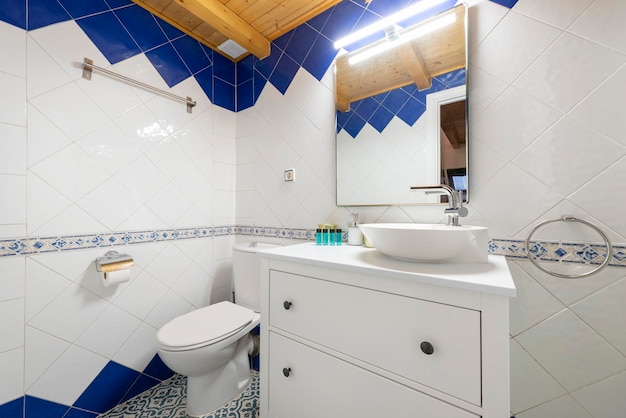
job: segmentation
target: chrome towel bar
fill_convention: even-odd
[[[82,76],[84,79],[91,80],[93,70],[99,71],[112,77],[120,79],[126,82],[137,86],[149,91],[151,91],[166,97],[186,103],[188,113],[192,113],[192,108],[196,105],[196,101],[194,101],[189,97],[184,97],[176,95],[168,91],[163,90],[114,72],[98,66],[94,65],[92,60],[85,57],[82,66],[83,72]]]

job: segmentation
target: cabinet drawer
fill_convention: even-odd
[[[284,330],[375,366],[477,405],[481,405],[481,393],[480,312],[472,310],[301,276],[278,271],[270,271],[270,299],[269,318],[270,326]]]
[[[276,333],[270,332],[270,348],[268,369],[269,387],[268,394],[270,415],[279,418],[295,418],[346,417],[373,418],[387,417],[402,418],[424,417],[433,418],[478,418],[477,416],[407,387],[313,349]]]

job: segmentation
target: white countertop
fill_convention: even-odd
[[[412,262],[397,260],[380,253],[373,248],[346,245],[336,246],[319,246],[314,243],[308,243],[271,248],[257,252],[260,256],[272,259],[296,262],[307,264],[365,273],[371,273],[392,278],[407,279],[422,283],[444,286],[514,297],[516,293],[515,285],[509,271],[506,259],[502,256],[489,255],[487,263],[430,263]]]

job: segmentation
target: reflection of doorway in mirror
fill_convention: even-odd
[[[439,153],[437,160],[439,179],[439,183],[448,185],[456,190],[461,191],[465,202],[469,201],[469,180],[468,157],[467,132],[466,85],[427,95],[427,108],[428,122],[427,137],[435,140],[438,144],[437,148]],[[440,203],[447,203],[447,195],[440,195]],[[455,179],[457,187],[455,187]]]
[[[440,131],[441,169],[441,183],[449,186],[458,191],[460,191],[465,201],[467,201],[467,185],[466,144],[467,140],[466,119],[466,100],[462,100],[440,105]]]

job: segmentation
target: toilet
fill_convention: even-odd
[[[157,333],[157,347],[159,356],[168,367],[177,373],[187,376],[187,414],[191,416],[199,416],[207,414],[236,397],[246,388],[250,380],[250,370],[249,355],[258,351],[258,345],[249,333],[260,323],[260,260],[256,251],[277,246],[272,244],[252,243],[237,244],[233,249],[233,280],[236,303],[224,301],[195,310],[175,318],[160,328]]]

